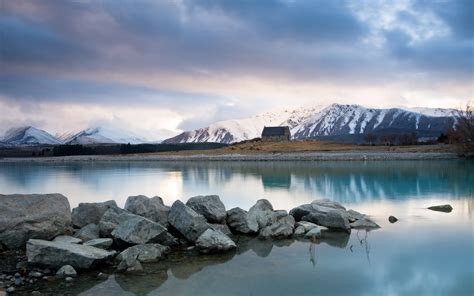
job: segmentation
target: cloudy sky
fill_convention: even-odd
[[[474,0],[363,1],[271,0],[164,0],[156,1],[136,0],[64,0],[15,0],[0,2],[0,132],[10,127],[27,124],[37,126],[53,133],[101,125],[131,130],[150,139],[161,139],[185,130],[201,127],[217,120],[244,117],[269,110],[295,107],[308,104],[353,103],[376,107],[399,106],[455,107],[473,98],[474,36]]]

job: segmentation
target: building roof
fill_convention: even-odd
[[[284,136],[286,132],[289,132],[289,127],[287,126],[278,126],[276,127],[264,127],[263,131],[262,132],[262,137],[279,136]]]

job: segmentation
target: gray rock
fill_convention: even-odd
[[[123,260],[118,264],[117,269],[118,272],[137,273],[142,272],[143,268],[140,262],[135,258],[131,256],[129,256]]]
[[[68,243],[78,244],[82,243],[82,240],[79,238],[74,237],[66,235],[61,235],[54,238],[53,241],[57,242],[61,242]]]
[[[398,220],[399,219],[394,216],[389,216],[388,220],[389,220],[390,223],[394,223],[398,221]]]
[[[146,196],[141,195],[137,196],[132,196],[128,197],[124,209],[132,213],[137,215],[142,216],[155,222],[159,222],[161,224],[166,227],[168,226],[168,215],[171,207],[166,206],[163,201],[161,197],[157,196],[150,198]]]
[[[445,212],[446,213],[450,213],[453,209],[453,207],[451,205],[447,204],[443,205],[439,205],[428,207],[428,209],[435,211]]]
[[[115,255],[115,252],[110,252],[100,249],[88,246],[60,242],[56,242],[41,240],[31,239],[27,242],[26,249],[26,253],[29,264],[34,264],[55,268],[59,268],[65,265],[70,265],[77,269],[86,269],[107,261]]]
[[[311,213],[314,209],[311,204],[303,204],[290,210],[290,215],[292,215],[295,219],[295,221],[301,221],[303,217]]]
[[[123,251],[118,255],[116,259],[120,261],[126,260],[127,258],[132,257],[141,262],[156,262],[163,258],[169,251],[169,247],[164,246],[159,244],[144,244],[142,245],[138,245],[130,247]]]
[[[270,238],[277,239],[286,238],[292,236],[294,231],[295,220],[293,216],[287,214],[287,215],[283,217],[279,217],[276,221],[269,225],[261,229],[259,233],[259,237],[265,239]]]
[[[110,248],[113,242],[114,241],[110,238],[100,238],[96,239],[93,239],[85,242],[84,245],[90,246],[106,250]]]
[[[228,226],[225,224],[209,224],[212,229],[214,230],[218,230],[225,234],[225,235],[230,236],[232,235],[232,233]]]
[[[315,224],[310,222],[304,221],[300,221],[296,223],[297,228],[298,227],[303,227],[305,232],[305,233],[309,231],[314,228],[316,228],[319,226]]]
[[[199,251],[203,253],[225,252],[236,248],[236,244],[227,236],[218,230],[208,229],[196,240],[196,245]]]
[[[90,224],[89,224],[80,229],[74,236],[75,237],[80,239],[85,242],[86,241],[87,241],[99,238],[99,229],[97,225],[92,223]]]
[[[113,200],[97,203],[80,203],[78,207],[74,208],[72,211],[72,222],[75,227],[81,228],[91,223],[95,224],[99,224],[99,222],[106,211],[111,208],[118,208],[116,202]]]
[[[104,214],[100,220],[98,225],[99,227],[99,231],[100,237],[105,237],[109,238],[112,237],[112,233],[114,229],[118,226],[119,222],[119,215],[129,213],[129,212],[119,208],[109,208]]]
[[[41,194],[23,195],[16,194],[12,195],[0,195],[0,244],[9,249],[15,249],[24,248],[26,241],[31,238],[51,240],[58,235],[64,234],[71,224],[71,217],[69,201],[66,197],[60,194]]]
[[[77,273],[75,269],[70,265],[64,265],[57,271],[56,276],[58,278],[77,277]]]
[[[32,271],[27,275],[30,277],[38,279],[43,277],[43,273],[36,271]]]
[[[6,291],[7,293],[12,294],[17,290],[12,286],[6,289]]]
[[[194,243],[199,237],[205,231],[210,228],[207,222],[205,217],[197,213],[192,209],[180,201],[178,200],[173,203],[170,211],[169,218],[169,223],[177,230],[188,240]]]
[[[186,203],[187,206],[191,208],[197,213],[202,215],[206,218],[208,222],[213,223],[218,223],[220,224],[225,223],[226,215],[227,215],[225,207],[218,195],[210,195],[206,196],[199,196],[191,197]]]
[[[367,216],[365,215],[360,213],[354,210],[351,209],[347,211],[347,216],[350,223],[355,222],[357,220],[362,220]]]
[[[350,229],[350,224],[347,218],[342,211],[335,210],[330,210],[326,212],[315,211],[301,218],[305,221],[311,222],[316,224],[337,230],[341,230],[350,233],[351,227]]]
[[[74,279],[71,277],[67,277],[66,276],[65,281],[69,283],[72,282],[73,282]]]
[[[252,220],[256,220],[259,226],[259,230],[273,223],[277,220],[278,214],[274,212],[271,203],[265,199],[261,199],[256,202],[256,204],[249,209],[248,214],[248,218]],[[287,215],[285,211],[283,215]]]
[[[159,243],[165,242],[170,234],[167,231],[165,227],[158,223],[137,215],[127,214],[121,214],[118,218],[119,223],[112,233],[112,236],[115,238],[130,244],[136,244]]]
[[[305,227],[303,226],[297,226],[294,232],[294,235],[299,237],[303,236],[306,232]]]
[[[316,200],[311,203],[312,206],[315,207],[321,207],[333,209],[337,210],[341,210],[345,211],[346,209],[340,203],[327,199],[322,199],[320,200]]]
[[[254,219],[250,217],[246,211],[242,209],[237,207],[227,211],[227,223],[230,229],[236,232],[241,233],[248,234],[257,233],[259,229],[258,222]]]
[[[327,228],[325,228],[316,226],[316,227],[311,229],[305,234],[305,238],[308,239],[312,239],[312,240],[316,239],[320,239],[322,236],[322,230]]]
[[[367,229],[380,228],[380,226],[368,217],[363,217],[365,218],[361,219],[355,221],[351,223],[350,224],[352,228],[361,229]]]

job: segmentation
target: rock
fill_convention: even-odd
[[[12,294],[17,290],[12,286],[8,288],[7,288],[6,292],[10,294]]]
[[[169,247],[164,246],[159,244],[145,244],[141,245],[138,245],[130,247],[123,251],[117,256],[117,260],[120,261],[126,260],[128,257],[132,257],[141,262],[156,262],[163,258],[165,254],[169,252]]]
[[[303,216],[305,216],[311,213],[314,209],[311,204],[303,204],[290,210],[290,215],[292,215],[295,219],[295,221],[301,221]]]
[[[259,229],[258,222],[254,219],[250,218],[246,211],[242,209],[237,207],[227,211],[227,223],[230,229],[236,232],[241,233],[248,234],[257,233]]]
[[[294,235],[297,236],[303,236],[306,232],[305,228],[302,226],[297,226],[297,227],[294,232]]]
[[[361,229],[359,228],[367,229],[376,228],[380,228],[380,226],[374,222],[374,221],[367,217],[362,218],[351,223],[350,222],[351,228]]]
[[[218,230],[225,234],[225,235],[230,236],[232,235],[232,233],[228,226],[225,224],[209,224],[212,229],[214,230]]]
[[[58,278],[77,277],[77,273],[75,269],[70,265],[64,265],[57,271],[56,276]]]
[[[120,262],[117,267],[117,271],[120,272],[135,273],[142,272],[143,268],[141,264],[137,259],[130,256]]]
[[[443,205],[439,205],[428,207],[428,209],[435,211],[445,212],[446,213],[450,213],[453,209],[451,205],[447,204]]]
[[[311,229],[305,234],[305,238],[308,239],[315,240],[313,239],[318,239],[322,237],[322,232],[323,228],[321,228],[317,226],[316,227]]]
[[[75,237],[80,239],[85,242],[91,240],[99,238],[99,229],[97,225],[92,223],[90,224],[89,224],[80,229],[74,236]]]
[[[31,295],[42,295],[41,292],[37,291],[33,291],[32,290]]]
[[[113,232],[112,231],[112,236],[115,238],[130,244],[164,243],[168,240],[170,235],[167,231],[165,227],[158,223],[143,217],[131,214],[120,214],[118,218],[120,222]]]
[[[348,219],[350,223],[355,222],[357,220],[363,220],[366,216],[354,210],[351,209],[347,211]]]
[[[265,239],[270,238],[279,239],[288,237],[292,236],[294,230],[295,220],[293,216],[287,214],[286,216],[277,218],[277,220],[271,224],[261,229],[259,233],[259,237]]]
[[[66,235],[61,235],[54,238],[53,241],[58,242],[70,243],[74,244],[78,244],[82,243],[82,239],[79,238]]]
[[[199,237],[205,231],[210,228],[207,222],[205,217],[197,213],[192,209],[180,201],[178,200],[173,203],[170,211],[169,218],[169,223],[187,239],[191,242],[195,242]]]
[[[337,230],[341,230],[350,233],[351,228],[349,222],[347,218],[344,214],[339,211],[335,210],[335,211],[330,210],[327,212],[321,212],[315,211],[301,218],[305,221],[311,222],[316,224]]]
[[[69,283],[73,281],[74,279],[71,277],[67,277],[66,276],[65,281]]]
[[[28,275],[29,277],[36,278],[38,279],[43,277],[43,273],[36,271],[31,271]]]
[[[104,214],[100,220],[98,225],[99,227],[99,231],[100,237],[104,237],[111,238],[113,230],[117,227],[120,221],[117,219],[119,219],[119,215],[124,214],[128,214],[129,212],[119,208],[109,208]]]
[[[389,216],[388,220],[389,220],[390,223],[394,223],[398,221],[398,219],[394,216]]]
[[[168,215],[171,207],[166,206],[163,201],[161,197],[157,196],[151,198],[141,195],[136,196],[132,196],[128,197],[124,209],[132,213],[146,218],[155,222],[159,222],[161,224],[166,227],[168,226]]]
[[[77,269],[85,269],[90,268],[111,259],[115,254],[115,252],[111,252],[96,248],[82,245],[33,239],[31,239],[27,242],[26,253],[29,264],[36,264],[53,268],[59,268],[65,265],[70,265]]]
[[[225,223],[226,215],[227,215],[225,207],[218,195],[210,195],[206,196],[199,196],[191,197],[185,204],[192,209],[197,213],[205,217],[209,223],[216,223],[220,224]]]
[[[227,236],[218,230],[208,229],[196,240],[196,245],[200,252],[204,253],[225,252],[236,248],[236,244]]]
[[[319,226],[315,224],[307,221],[299,221],[301,222],[297,222],[296,225],[298,227],[303,227],[305,231],[305,233],[313,229],[318,227]]]
[[[109,238],[99,238],[97,239],[93,239],[88,241],[83,244],[89,246],[90,246],[106,250],[110,248],[113,242],[113,240]]]
[[[271,224],[277,220],[278,213],[275,213],[271,204],[267,199],[261,199],[256,202],[256,204],[249,209],[248,214],[249,219],[253,220],[255,219],[259,226],[259,230]],[[283,214],[286,215],[286,212]]]
[[[23,285],[23,278],[19,275],[21,274],[15,274],[14,284],[15,286],[19,286]]]
[[[91,223],[95,224],[99,224],[99,222],[106,211],[111,208],[118,208],[116,202],[113,200],[97,203],[80,203],[78,207],[74,208],[72,211],[72,222],[75,227],[81,228]]]
[[[66,197],[60,194],[38,194],[26,195],[15,194],[11,195],[0,195],[0,244],[9,249],[19,249],[24,247],[28,239],[33,238],[51,240],[56,236],[65,233],[71,223],[71,217],[69,201]]]
[[[332,209],[341,210],[345,211],[346,209],[340,203],[327,199],[323,199],[319,200],[315,200],[310,204],[314,207],[318,206],[319,207],[329,208]]]

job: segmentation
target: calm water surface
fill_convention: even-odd
[[[420,295],[474,295],[474,162],[462,161],[388,161],[384,162],[323,162],[175,163],[144,162],[110,163],[0,164],[0,193],[45,193],[58,192],[68,196],[73,207],[80,203],[115,199],[121,207],[128,196],[142,194],[150,196],[160,195],[168,205],[178,198],[185,201],[191,196],[203,194],[218,194],[228,209],[237,206],[248,209],[261,197],[271,201],[275,209],[287,209],[321,198],[328,198],[342,203],[347,207],[369,214],[382,228],[371,232],[353,231],[351,235],[336,234],[318,243],[289,240],[272,242],[249,239],[242,241],[237,252],[224,255],[190,257],[174,255],[167,261],[156,264],[145,265],[146,275],[138,276],[113,275],[103,280],[83,275],[67,290],[73,294],[92,295]],[[426,206],[450,203],[455,209],[450,213],[431,212]],[[392,225],[386,220],[389,215],[397,216],[400,221]]]

